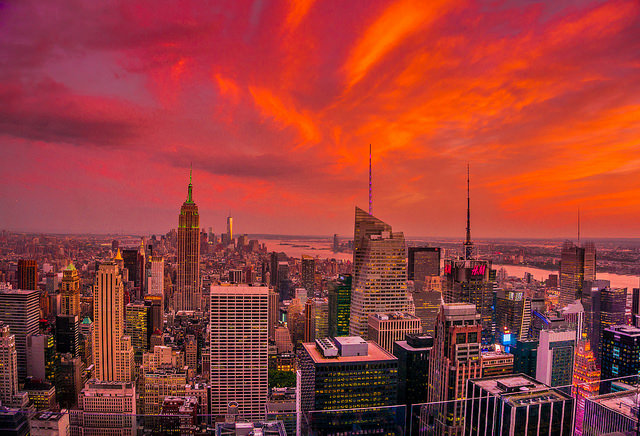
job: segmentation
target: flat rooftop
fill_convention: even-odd
[[[394,320],[419,320],[419,318],[414,315],[408,313],[402,312],[386,312],[382,313],[375,313],[370,315],[370,317],[374,318],[381,321]]]
[[[317,348],[315,343],[302,343],[303,346],[315,363],[338,363],[361,362],[384,361],[394,361],[398,359],[390,353],[383,349],[373,342],[367,342],[368,348],[368,354],[365,356],[339,356],[327,358],[323,356],[322,351]],[[362,338],[356,337],[342,337],[334,339],[347,339],[356,338],[362,341]]]
[[[629,418],[636,422],[638,418],[635,412],[633,414],[633,409],[640,406],[640,394],[635,390],[630,391],[622,391],[593,398],[589,400],[597,403],[605,407]]]
[[[640,328],[634,326],[624,325],[615,325],[617,326],[613,326],[606,329],[607,330],[613,331],[617,333],[622,333],[631,336],[640,336]]]
[[[571,400],[571,397],[523,374],[514,375],[472,380],[475,384],[490,393],[501,397],[509,403],[515,406],[524,406],[535,403]]]

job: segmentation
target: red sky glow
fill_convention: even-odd
[[[0,228],[23,231],[163,233],[176,226],[179,208],[185,199],[190,163],[193,167],[194,198],[200,209],[201,225],[220,233],[229,210],[239,233],[332,234],[352,235],[354,206],[367,207],[368,147],[373,146],[374,214],[410,236],[464,236],[466,163],[471,165],[472,233],[476,237],[561,237],[574,235],[578,207],[585,237],[640,237],[640,3],[636,0],[589,1],[474,0],[316,1],[186,1],[0,0]]]

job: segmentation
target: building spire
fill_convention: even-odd
[[[580,209],[578,206],[577,217],[577,245],[580,246]]]
[[[466,238],[464,244],[465,259],[467,260],[472,258],[473,244],[471,240],[470,219],[470,190],[469,163],[467,163],[467,215],[466,234]]]
[[[373,215],[373,209],[372,190],[372,148],[370,143],[369,158],[369,215]]]
[[[188,190],[188,196],[187,201],[188,203],[192,203],[193,202],[192,197],[192,163],[190,166],[190,172]]]

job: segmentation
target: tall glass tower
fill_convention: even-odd
[[[191,173],[188,188],[188,197],[181,207],[178,225],[178,249],[177,282],[174,307],[176,311],[185,310],[198,310],[202,308],[202,293],[200,283],[200,272],[199,268],[200,256],[200,233],[198,208],[192,198],[192,192]]]
[[[355,336],[366,336],[368,329],[368,316],[373,313],[384,312],[404,312],[408,310],[407,286],[407,260],[405,239],[402,232],[392,232],[391,226],[356,206],[355,213],[354,250],[354,273],[351,302],[349,334]]]

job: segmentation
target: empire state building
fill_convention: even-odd
[[[177,276],[177,285],[175,295],[175,310],[198,310],[202,308],[202,293],[200,283],[200,272],[199,268],[200,256],[200,233],[198,208],[192,198],[192,193],[191,172],[190,175],[190,182],[188,186],[188,196],[181,208],[178,223],[178,253]]]

